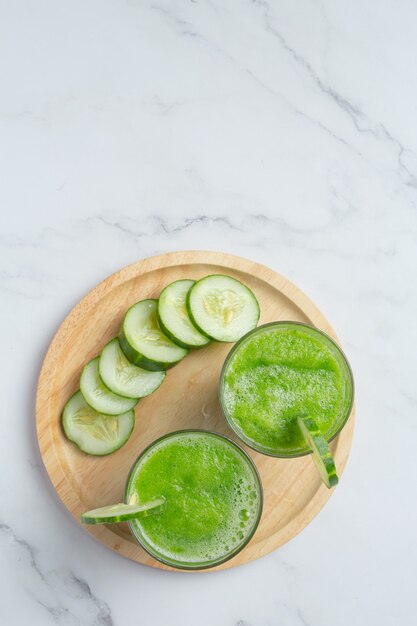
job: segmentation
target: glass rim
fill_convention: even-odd
[[[140,546],[144,549],[146,553],[159,562],[174,569],[187,570],[203,570],[212,568],[222,564],[228,561],[241,552],[248,544],[254,535],[259,525],[262,516],[264,499],[262,481],[258,470],[254,462],[247,452],[236,442],[229,437],[218,432],[206,429],[188,428],[169,432],[150,443],[139,455],[133,464],[129,472],[126,482],[124,494],[125,501],[127,501],[128,490],[137,465],[152,448],[162,441],[171,437],[187,433],[203,433],[224,440],[235,448],[248,464],[252,471],[258,486],[258,509],[253,527],[242,543],[236,549],[226,556],[215,560],[212,563],[187,565],[183,563],[175,564],[171,561],[154,553],[141,539],[136,533],[130,521],[128,523],[132,535]]]
[[[223,399],[223,389],[225,372],[230,360],[243,342],[249,337],[271,326],[290,325],[305,327],[323,336],[334,345],[347,366],[348,376],[351,391],[349,404],[344,417],[336,430],[327,441],[330,443],[342,430],[346,424],[351,414],[353,406],[355,394],[355,387],[352,369],[344,351],[332,337],[324,331],[310,324],[293,320],[280,320],[266,323],[256,327],[247,333],[235,343],[227,355],[222,367],[219,380],[218,393],[219,400],[222,413],[233,432],[251,449],[266,456],[285,459],[292,458],[298,458],[312,454],[311,450],[301,452],[285,454],[266,451],[249,440],[236,430],[235,426],[229,418]]]

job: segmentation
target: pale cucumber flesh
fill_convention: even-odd
[[[111,415],[117,415],[133,409],[138,402],[137,398],[126,398],[114,393],[107,388],[99,376],[99,358],[97,357],[89,362],[83,369],[80,380],[80,390],[86,402],[94,409],[100,413]]]
[[[229,276],[217,274],[208,276],[196,282],[189,292],[187,298],[187,307],[192,322],[200,331],[213,340],[224,342],[235,342],[257,325],[259,318],[259,304],[253,292],[245,285],[239,281]]]
[[[99,363],[99,373],[102,380],[107,387],[113,392],[121,396],[128,398],[139,398],[147,396],[154,392],[162,383],[166,375],[165,371],[153,372],[149,371],[132,364],[126,357],[121,348],[118,340],[116,337],[104,347],[101,353]]]
[[[157,300],[149,299],[138,302],[129,309],[124,319],[119,339],[121,347],[127,358],[136,365],[152,371],[163,370],[173,366],[186,356],[188,350],[177,345],[173,342],[162,332],[157,319]]]
[[[188,313],[186,304],[188,292],[195,283],[195,280],[185,279],[181,279],[169,284],[161,293],[158,302],[158,319],[161,327],[164,332],[173,342],[182,347],[187,348],[198,348],[207,345],[211,340],[205,335],[199,332],[192,322]]]
[[[165,498],[159,498],[150,502],[142,504],[132,503],[121,503],[107,506],[91,510],[86,512],[81,515],[81,521],[85,524],[108,524],[125,522],[133,519],[158,513],[165,507]]]
[[[117,450],[126,443],[132,433],[135,421],[135,415],[133,410],[117,416],[109,416],[98,413],[86,403],[80,391],[77,391],[69,400],[64,408],[62,416],[62,423],[65,435],[85,453],[98,456],[107,455]]]

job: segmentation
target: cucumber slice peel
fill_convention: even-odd
[[[204,334],[211,339],[220,342],[234,342],[238,340],[257,325],[260,314],[259,304],[253,292],[244,284],[232,277],[220,274],[214,274],[205,277],[196,282],[189,292],[187,298],[187,307],[192,323]]]
[[[193,324],[188,313],[186,304],[188,292],[196,282],[190,279],[182,279],[170,283],[161,293],[158,302],[158,320],[161,328],[166,335],[176,344],[184,348],[199,348],[210,343],[210,339],[199,331]]]
[[[334,460],[329,447],[328,443],[321,433],[320,429],[313,418],[302,415],[297,418],[298,424],[305,439],[312,451],[312,458],[317,468],[321,478],[327,488],[331,488],[338,484],[338,478]]]
[[[117,416],[109,416],[98,413],[86,403],[80,391],[77,391],[68,401],[64,408],[62,415],[62,424],[64,432],[67,438],[78,446],[81,451],[90,455],[101,456],[113,453],[125,444],[129,438],[133,430],[135,422],[135,415],[133,410]]]
[[[148,396],[160,386],[166,375],[165,371],[153,372],[149,371],[132,364],[125,356],[119,344],[119,340],[115,338],[108,343],[103,349],[99,358],[99,373],[100,377],[109,390],[121,396],[133,399]]]
[[[85,524],[109,524],[125,522],[139,517],[146,516],[161,512],[165,506],[165,498],[158,498],[150,502],[142,504],[130,504],[122,503],[106,506],[88,511],[81,515],[81,522]]]
[[[89,362],[83,369],[80,380],[80,390],[86,402],[95,410],[100,413],[107,415],[118,415],[134,408],[138,402],[138,398],[127,398],[114,393],[107,388],[99,376],[99,356]]]
[[[138,366],[151,371],[158,371],[167,369],[173,366],[186,356],[188,350],[175,344],[162,332],[157,319],[157,299],[147,299],[136,303],[128,310],[125,316],[119,338],[121,348],[128,360]]]

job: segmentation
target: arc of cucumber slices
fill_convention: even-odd
[[[126,312],[119,339],[121,347],[128,360],[136,365],[148,370],[155,371],[165,370],[182,360],[187,354],[188,350],[175,344],[164,334],[159,325],[157,317],[157,299],[147,299],[136,303]]]
[[[252,291],[244,284],[232,277],[218,274],[213,274],[199,280],[191,288],[187,296],[187,307],[192,322],[199,331],[211,339],[221,342],[235,342],[257,325],[260,314],[259,304]]]
[[[312,458],[324,483],[329,489],[338,484],[338,478],[336,469],[334,459],[330,451],[328,443],[321,433],[319,428],[314,419],[307,416],[299,416],[297,420],[302,433],[307,443],[310,447],[312,451]]]
[[[94,455],[106,455],[118,449],[127,442],[133,430],[135,419],[134,409],[140,398],[150,395],[160,386],[166,375],[166,370],[180,362],[188,353],[190,348],[199,348],[208,344],[213,340],[224,342],[236,341],[249,331],[256,327],[259,317],[259,305],[252,291],[239,281],[229,276],[217,274],[197,280],[185,279],[174,281],[163,290],[159,299],[148,299],[137,302],[126,312],[119,337],[112,340],[104,347],[100,356],[93,359],[84,367],[80,380],[80,390],[71,397],[63,410],[62,421],[64,431],[68,439],[72,441],[84,452]]]
[[[86,512],[81,515],[81,521],[85,524],[106,524],[119,523],[160,512],[165,506],[165,498],[159,498],[150,502],[142,504],[135,503],[131,504],[121,503],[107,506],[91,510]]]
[[[135,420],[135,412],[131,410],[116,416],[103,415],[90,407],[85,401],[81,392],[77,391],[68,401],[63,411],[62,418],[62,424],[66,437],[77,445],[81,451],[91,455],[102,456],[113,453],[126,443],[133,431]]]

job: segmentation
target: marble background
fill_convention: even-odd
[[[330,626],[415,624],[417,610],[416,393],[417,95],[416,44],[417,4],[412,1],[255,0],[66,0],[1,0],[0,9],[1,328],[2,427],[0,441],[0,622],[9,626],[90,626]],[[343,480],[324,510],[303,533],[279,551],[237,570],[196,575],[155,571],[125,560],[92,540],[71,518],[55,496],[39,458],[34,427],[35,391],[40,365],[53,333],[74,304],[99,281],[125,264],[162,251],[188,249],[223,250],[255,259],[288,276],[316,301],[335,327],[352,362],[357,382],[357,424],[352,453]]]

